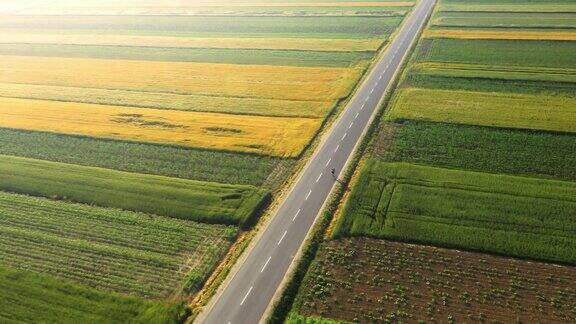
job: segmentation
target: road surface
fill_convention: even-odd
[[[360,86],[340,117],[303,172],[301,177],[283,202],[258,241],[234,276],[215,299],[211,307],[198,317],[197,322],[209,324],[254,324],[260,321],[293,260],[335,184],[335,178],[331,174],[332,169],[336,169],[336,177],[340,174],[347,161],[352,155],[355,148],[376,112],[380,101],[388,87],[392,84],[396,72],[400,67],[406,53],[410,50],[433,7],[435,0],[421,0],[369,75]]]

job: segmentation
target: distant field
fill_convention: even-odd
[[[120,106],[191,111],[224,113],[240,115],[252,115],[267,116],[324,118],[335,107],[335,102],[285,100],[258,98],[224,97],[205,95],[186,95],[157,92],[147,92],[128,90],[113,90],[93,88],[84,88],[26,84],[0,83],[0,97],[46,100]]]
[[[576,291],[571,283],[576,279],[576,268],[566,267],[432,247],[361,238],[326,241],[318,252],[316,260],[309,270],[305,281],[300,291],[292,318],[318,316],[326,317],[341,321],[365,323],[415,323],[419,322],[464,323],[482,322],[491,323],[510,323],[517,322],[530,323],[575,322],[576,315],[572,310],[576,305]],[[318,323],[301,321],[288,321],[288,323]]]
[[[236,232],[235,228],[216,225],[209,225],[136,213],[54,201],[0,192],[0,255],[3,266],[19,268],[67,279],[102,290],[133,294],[151,298],[166,297],[183,289],[196,289],[205,279],[229,245]]]
[[[576,56],[570,55],[576,51],[576,42],[564,41],[536,41],[514,40],[471,40],[449,39],[428,39],[421,42],[420,49],[418,56],[419,61],[454,63],[482,64],[494,66],[512,66],[535,67],[564,68],[573,69],[576,65]]]
[[[387,146],[383,151],[377,152],[377,156],[386,161],[405,162],[460,169],[498,173],[553,178],[563,180],[576,181],[576,136],[536,132],[434,123],[407,122],[401,126],[384,124],[382,132],[385,133],[385,128],[395,127],[392,144]],[[377,140],[376,146],[381,146],[381,142],[389,139],[382,138]]]
[[[210,63],[281,66],[324,67],[352,67],[367,63],[373,56],[373,52],[338,52],[317,51],[240,49],[221,49],[140,47],[59,45],[53,44],[0,44],[0,55],[73,58],[149,61]]]
[[[433,29],[425,32],[423,37],[430,38],[442,38],[465,39],[492,39],[515,40],[546,40],[569,41],[576,41],[576,32],[562,32],[552,31],[548,32],[544,31],[508,31],[498,30],[494,31],[486,30],[465,30],[443,29]]]
[[[324,68],[247,65],[170,62],[128,61],[123,60],[117,61],[90,59],[68,59],[41,57],[3,56],[0,60],[0,67],[3,72],[0,76],[0,83],[27,83],[31,84],[125,90],[160,92],[183,94],[254,97],[278,99],[325,101],[346,97],[362,73],[362,68]]]
[[[513,28],[517,27],[530,28],[547,28],[570,29],[576,28],[576,10],[572,13],[539,13],[541,12],[527,13],[499,12],[439,12],[431,21],[431,26],[436,27],[464,27],[487,28]]]
[[[293,160],[284,159],[262,156],[202,150],[195,150],[182,147],[164,146],[142,143],[117,141],[40,132],[32,132],[0,128],[0,154],[12,155],[72,164],[100,167],[117,170],[158,175],[204,181],[237,184],[244,184],[258,186],[265,185],[271,189],[275,189],[279,184],[275,178],[283,179],[290,170]]]
[[[200,148],[247,152],[283,157],[297,157],[315,135],[321,125],[321,119],[299,118],[289,118],[220,114],[112,106],[20,99],[0,98],[0,113],[5,117],[0,120],[0,127],[60,133],[176,145]]]
[[[576,183],[443,169],[400,163],[384,163],[368,160],[334,230],[334,236],[352,235],[368,236],[415,242],[440,246],[473,250],[557,262],[576,264],[576,214]]]
[[[175,37],[115,35],[56,34],[34,33],[30,34],[16,33],[0,33],[0,44],[44,44],[106,46],[152,47],[171,48],[206,48],[229,49],[253,49],[286,50],[327,51],[376,51],[382,43],[383,39],[317,39],[295,38],[204,38]]]
[[[343,38],[347,39],[360,38],[385,38],[402,22],[403,16],[379,17],[300,17],[275,17],[201,16],[188,17],[184,16],[38,16],[30,16],[3,16],[0,22],[0,29],[5,33],[24,33],[37,32],[53,34],[86,34],[166,36],[217,37],[266,37],[323,38]]]
[[[466,1],[459,3],[453,3],[449,4],[443,3],[440,7],[440,11],[477,12],[498,12],[537,13],[576,13],[576,5],[567,2],[562,4],[562,1],[542,2],[543,1],[532,3],[526,1],[511,3],[484,3],[481,1],[477,1],[474,3],[468,3]]]
[[[229,185],[115,171],[111,170],[8,156],[0,156],[0,172],[3,180],[0,184],[0,190],[105,207],[110,207],[195,221],[241,226],[253,220],[267,196],[267,192],[250,186]]]
[[[180,322],[186,314],[182,303],[166,303],[155,301],[147,301],[134,297],[130,297],[102,292],[88,287],[77,285],[71,282],[60,280],[56,280],[48,276],[35,274],[31,272],[0,267],[0,321],[5,323],[16,322],[36,322],[40,317],[44,322],[75,323],[121,322],[142,323],[158,323],[175,324]]]
[[[473,64],[429,62],[431,63],[419,63],[412,66],[412,73],[433,75],[438,76],[483,79],[496,79],[516,81],[542,81],[541,84],[544,88],[547,82],[553,82],[576,83],[576,69],[568,68],[540,67],[505,65]]]
[[[402,87],[410,87],[436,89],[477,91],[537,94],[556,96],[567,96],[576,97],[576,70],[568,69],[528,67],[498,66],[467,64],[421,63],[413,66]]]
[[[48,3],[12,11],[20,15],[145,15],[187,15],[191,16],[198,15],[212,15],[243,16],[247,15],[270,16],[277,15],[298,16],[333,15],[343,16],[364,15],[382,15],[396,13],[399,9],[408,10],[415,3],[411,1],[336,1],[318,2],[302,1],[296,2],[290,1],[274,2],[254,1],[236,2],[212,1],[208,2],[164,3],[155,2],[150,4],[129,2],[115,3],[68,3],[60,1],[56,3]]]
[[[465,91],[458,91],[423,89],[410,88],[401,90],[394,102],[387,118],[394,121],[403,120],[414,120],[501,127],[568,132],[576,132],[576,99],[565,97],[552,97],[532,95],[507,93],[492,93]]]

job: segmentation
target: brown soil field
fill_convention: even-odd
[[[576,268],[438,248],[363,238],[327,241],[320,250],[309,272],[297,302],[301,314],[305,316],[316,316],[354,322],[451,323],[475,322],[498,323],[567,323],[576,321]]]

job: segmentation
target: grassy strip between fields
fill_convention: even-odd
[[[437,13],[431,22],[432,27],[456,27],[460,28],[464,27],[485,28],[543,28],[572,29],[576,28],[575,17],[576,19],[576,12],[566,13],[548,13],[534,12],[530,13],[516,12],[451,12],[445,11]]]
[[[553,178],[563,180],[576,181],[576,135],[525,131],[472,126],[455,125],[439,123],[409,122],[402,125],[388,124],[383,124],[383,128],[395,128],[392,145],[377,153],[377,157],[385,161],[417,163],[435,166],[487,172]]]
[[[416,120],[512,128],[516,128],[566,132],[576,132],[576,99],[564,97],[552,97],[522,94],[440,90],[409,88],[400,91],[387,118],[394,121],[407,120]]]
[[[444,169],[400,163],[384,163],[369,159],[333,232],[334,236],[368,236],[415,242],[557,262],[576,264],[576,183]]]
[[[203,222],[244,226],[252,223],[262,207],[268,199],[268,193],[264,190],[249,186],[220,184],[132,173],[89,167],[7,156],[0,156],[0,173],[2,177],[0,184],[0,190],[69,201],[128,210]]]
[[[19,271],[4,267],[0,267],[0,321],[5,323],[16,322],[36,322],[40,321],[48,323],[164,323],[181,323],[186,316],[187,312],[183,302],[173,303],[154,301],[146,301],[142,299],[103,292],[67,281],[54,279],[45,275],[41,275],[26,271]]]
[[[442,29],[433,29],[425,32],[423,36],[426,38],[441,38],[464,39],[492,39],[515,40],[547,40],[568,41],[572,41],[576,40],[576,32],[568,32],[564,31],[560,32],[530,31],[505,31],[499,30],[495,31],[477,30],[464,30]]]
[[[51,133],[39,132],[33,132],[0,128],[0,154],[18,156],[36,159],[132,172],[203,181],[258,186],[264,185],[275,190],[280,183],[267,181],[272,175],[277,174],[279,178],[284,179],[295,160],[269,157],[264,156],[191,149],[180,147],[82,137]]]
[[[167,36],[206,37],[222,37],[235,38],[239,37],[280,38],[289,37],[293,38],[348,39],[383,38],[388,36],[403,20],[403,15],[398,15],[387,17],[275,17],[207,16],[147,16],[131,15],[125,16],[83,15],[79,16],[69,15],[5,15],[0,22],[0,30],[7,32],[25,33],[74,34],[95,34]]]
[[[241,115],[249,115],[283,117],[294,117],[325,118],[337,103],[333,101],[306,101],[232,97],[172,94],[174,93],[150,92],[100,89],[96,88],[84,88],[26,84],[0,83],[0,96],[10,98],[33,99],[94,104],[146,108],[188,111],[223,113]]]
[[[365,39],[318,39],[296,38],[220,38],[198,37],[178,37],[111,35],[62,34],[24,33],[0,33],[0,44],[47,44],[70,45],[82,45],[146,47],[175,48],[209,48],[232,49],[251,49],[323,51],[376,51],[382,43],[382,39],[369,38]]]
[[[452,90],[463,90],[481,92],[493,92],[516,93],[535,94],[553,96],[563,96],[576,97],[576,75],[570,71],[560,71],[556,69],[516,69],[504,67],[484,66],[461,64],[422,63],[415,65],[403,84],[403,87],[409,87]]]
[[[425,38],[420,43],[418,55],[418,60],[429,62],[475,64],[494,66],[539,67],[573,69],[576,65],[576,56],[572,54],[576,51],[576,42],[566,41],[524,40],[501,40],[465,39]]]
[[[154,62],[184,62],[226,64],[317,67],[351,67],[372,59],[374,51],[351,52],[341,51],[315,51],[281,50],[243,49],[181,48],[146,47],[77,45],[45,44],[0,44],[0,55],[13,56],[75,58],[118,60],[132,60]]]
[[[0,257],[2,265],[61,277],[102,290],[136,295],[148,298],[163,298],[183,293],[187,294],[197,291],[216,265],[236,235],[237,229],[231,226],[204,224],[113,209],[64,202],[9,193],[0,192]]]
[[[441,63],[428,62],[426,63],[419,63],[412,66],[411,74],[440,76],[444,77],[484,79],[493,79],[515,81],[539,81],[543,87],[548,82],[553,82],[576,83],[576,69],[568,68],[555,68],[533,67],[475,64]]]
[[[576,12],[576,7],[573,3],[558,1],[553,1],[549,2],[545,1],[531,3],[527,1],[512,3],[500,3],[476,1],[471,2],[467,1],[462,1],[460,2],[449,3],[443,2],[440,7],[441,11],[475,12],[488,12],[531,13],[572,13]]]

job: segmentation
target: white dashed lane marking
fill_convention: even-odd
[[[252,285],[242,300],[240,304],[241,305],[243,305],[247,298],[251,292],[253,288],[253,287]]]
[[[271,259],[271,256],[270,256],[265,263],[261,270],[261,273],[264,272],[264,271],[266,268]]]
[[[293,218],[293,222],[295,220],[300,213],[301,211],[301,209],[299,209],[296,213]]]
[[[287,233],[287,232],[286,230],[278,242],[277,245],[280,245],[283,240],[285,237]]]

